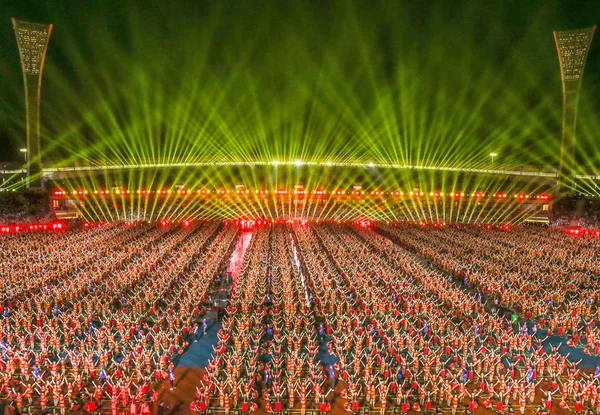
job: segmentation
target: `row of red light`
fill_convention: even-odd
[[[592,231],[593,230],[578,229],[574,229],[573,228],[565,230],[569,233],[573,235],[586,235],[590,236],[591,235],[600,237],[600,230]]]
[[[274,220],[260,219],[256,220],[252,219],[241,219],[239,220],[224,221],[225,225],[232,224],[238,225],[243,227],[262,226],[276,224],[295,224],[308,225],[309,221],[301,219],[293,220]]]
[[[425,222],[427,221],[424,221],[420,222],[421,227],[422,226],[432,225],[437,228],[438,227],[443,227],[447,226],[447,224],[438,222],[431,223]],[[510,225],[506,224],[508,225],[500,225],[496,227],[499,229],[506,230],[510,230]],[[489,224],[486,224],[485,227],[486,229],[490,230],[494,228],[495,227]],[[398,223],[394,223],[395,226]],[[481,226],[483,225],[479,225],[477,226]],[[411,223],[413,222],[408,222]]]
[[[142,224],[149,223],[151,222],[141,221],[124,221],[126,222],[121,222],[123,223],[127,226],[135,226],[138,224]],[[171,224],[172,223],[167,220],[162,220],[158,222],[162,227],[167,226]],[[190,220],[185,220],[180,223],[184,227],[188,227],[192,224]],[[95,223],[91,222],[86,222],[82,225],[86,228],[92,227],[96,225]],[[99,222],[98,225],[100,226],[104,225],[108,225],[111,223],[109,222]]]
[[[59,231],[67,228],[63,223],[59,223],[20,225],[8,225],[0,227],[0,233],[16,233],[26,231],[44,231],[48,230]],[[310,221],[304,220],[260,220],[245,220],[225,221],[225,224],[232,223],[244,227],[252,227],[256,225],[261,226],[276,223],[284,224],[285,223],[291,224],[298,223],[302,225],[308,225]],[[600,237],[600,230],[590,230],[572,228],[564,230],[573,235],[583,235]],[[373,223],[369,220],[355,221],[356,224],[364,228],[370,228]],[[498,229],[509,231],[512,227],[509,225],[499,225]],[[189,220],[185,220],[180,223],[184,227],[188,227],[193,223]],[[171,224],[168,220],[160,220],[160,226],[167,226]],[[82,225],[87,228],[97,225],[92,222],[86,222]],[[447,225],[444,223],[433,223],[433,227],[442,227]],[[495,227],[489,224],[484,227],[489,230]],[[125,224],[130,226],[136,224],[133,222],[126,222]],[[421,222],[421,226],[426,226],[428,222]],[[98,223],[101,225],[110,223]],[[341,224],[341,221],[336,222]]]
[[[305,226],[310,224],[310,221],[303,219],[238,219],[224,221],[224,225],[232,224],[247,227],[272,225],[273,224],[299,224]],[[351,222],[358,226],[366,228],[374,226],[375,221],[363,219],[365,220],[355,220]],[[441,227],[448,226],[444,223],[429,223],[425,221],[420,222],[408,222],[422,225],[423,226],[432,225],[435,227]],[[134,226],[137,224],[145,224],[151,222],[141,221],[128,221],[122,222],[127,226]],[[155,222],[161,226],[167,226],[177,224],[164,219],[159,221]],[[193,221],[190,220],[185,220],[179,223],[184,227],[189,227]],[[87,228],[95,226],[96,224],[92,222],[85,222],[83,226]],[[510,225],[497,226],[500,229],[509,230]],[[111,222],[99,222],[98,225],[109,225]],[[339,224],[346,223],[346,221],[336,220],[334,222]],[[486,229],[492,229],[492,225],[486,225]],[[321,220],[317,220],[313,223],[321,224]],[[393,222],[392,225],[398,225],[398,223]],[[389,225],[391,223],[386,221]]]
[[[62,223],[52,223],[50,224],[41,224],[19,225],[7,225],[0,227],[0,232],[5,233],[16,233],[24,231],[39,231],[54,230],[56,231],[65,229],[67,227]]]
[[[272,193],[278,195],[294,194],[299,195],[311,194],[318,195],[325,195],[329,194],[337,196],[353,195],[358,197],[363,196],[387,196],[392,195],[396,197],[407,195],[417,198],[426,195],[421,191],[408,192],[397,191],[391,192],[384,192],[376,191],[372,192],[366,191],[356,190],[352,192],[339,190],[332,192],[318,190],[310,192],[302,190],[296,190],[292,192],[281,189]],[[476,192],[469,194],[458,192],[444,194],[438,191],[429,194],[436,198],[446,196],[450,196],[457,199],[463,197],[474,197],[477,199],[491,196],[498,199],[510,198],[510,196],[500,192],[493,194],[487,194],[480,192]],[[232,193],[228,190],[222,189],[218,191],[214,190],[210,191],[206,189],[188,191],[187,189],[181,189],[176,193],[183,196],[190,194],[208,195],[213,194],[225,195]],[[143,195],[158,194],[164,196],[174,193],[171,190],[163,189],[159,191],[139,190],[135,192],[123,189],[113,193],[122,195],[133,194],[139,194]],[[518,200],[537,199],[546,201],[550,199],[550,195],[546,194],[541,194],[537,196],[526,195],[523,192],[512,196]],[[84,196],[91,192],[80,190],[69,192],[61,190],[54,190],[54,196],[65,196],[69,195]],[[101,189],[90,194],[103,196],[112,194],[107,190]],[[256,191],[255,194],[262,195],[269,194],[272,192],[261,189]],[[235,194],[244,195],[250,193],[243,189],[234,191]]]
[[[233,224],[246,227],[251,226],[261,226],[275,224],[293,224],[298,223],[306,226],[309,222],[306,220],[278,220],[256,219],[240,219],[238,220],[224,221],[224,225]],[[110,225],[110,222],[100,222],[96,223],[92,222],[84,222],[82,227],[88,228],[98,226]],[[127,226],[135,226],[139,224],[147,224],[152,222],[142,221],[127,221],[121,222]],[[154,222],[164,227],[174,224],[168,220],[164,219]],[[179,224],[184,227],[188,227],[192,224],[192,220],[183,220],[177,224]]]

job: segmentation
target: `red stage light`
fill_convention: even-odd
[[[459,198],[461,195],[461,193],[457,192],[455,192],[454,196],[455,198]]]
[[[79,195],[83,195],[84,194],[83,190],[78,190],[77,193]]]
[[[204,189],[201,189],[200,193],[203,195],[207,193],[206,189],[202,188]]]
[[[505,196],[501,193],[499,193],[495,196],[500,199],[504,197]]]
[[[59,196],[63,194],[63,192],[59,190],[56,190],[52,193],[56,196]]]
[[[539,196],[540,200],[549,200],[550,196],[547,194],[542,194]]]
[[[482,195],[480,194],[482,193],[476,192],[475,194],[475,198],[481,198]]]
[[[126,190],[122,189],[121,191],[120,189],[120,194],[122,195],[126,194]]]
[[[415,193],[414,191],[414,195],[415,197],[419,197],[421,196],[421,192],[417,191]]]
[[[519,200],[523,200],[525,199],[525,195],[523,194],[519,194],[518,197]]]
[[[187,195],[187,190],[185,189],[181,189],[180,192],[181,195]]]
[[[106,191],[104,189],[100,189],[99,192],[100,195],[105,195]]]
[[[399,191],[395,191],[394,194],[396,197],[400,195],[400,192]]]
[[[166,195],[167,194],[167,190],[166,189],[162,189],[161,192],[162,195]]]
[[[141,192],[142,195],[146,195],[147,193],[147,192],[144,188]]]
[[[265,189],[260,189],[259,192],[260,195],[263,195],[265,191],[263,190]]]
[[[166,220],[162,220],[161,223],[162,226],[166,226],[167,225],[167,221]]]
[[[187,220],[183,222],[183,226],[186,227],[188,227],[190,223],[189,222],[188,220]]]
[[[440,196],[440,192],[439,191],[435,191],[437,192],[434,192],[434,197],[439,197]]]
[[[339,195],[337,196],[341,195],[341,191],[339,190],[337,190],[336,193],[336,195]]]
[[[355,195],[357,196],[361,195],[361,192],[357,190],[356,192],[355,190]]]
[[[226,190],[222,189],[221,191],[220,189],[220,194],[223,195],[226,193]]]

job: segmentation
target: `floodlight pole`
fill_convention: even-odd
[[[587,57],[596,27],[596,25],[589,28],[565,31],[554,31],[554,38],[558,54],[561,76],[563,99],[562,134],[558,176],[555,196],[560,196],[568,185],[572,185],[576,170],[575,149],[576,133],[576,121],[579,93],[584,70]]]
[[[43,68],[48,45],[53,25],[49,24],[42,24],[19,21],[13,18],[12,21],[20,56],[21,66],[24,81],[27,131],[27,146],[25,154],[27,175],[26,186],[41,189],[43,185],[42,176],[40,128],[40,113],[41,87]]]

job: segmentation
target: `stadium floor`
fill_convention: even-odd
[[[189,406],[194,398],[197,386],[200,385],[207,365],[213,351],[213,347],[217,342],[217,334],[221,327],[220,322],[216,321],[216,314],[213,310],[206,315],[210,320],[206,334],[201,336],[197,342],[190,336],[190,345],[182,356],[178,359],[175,371],[176,387],[172,392],[168,381],[164,381],[155,387],[160,398],[165,404],[167,408],[166,414],[191,414],[196,413],[189,410]],[[600,357],[585,355],[582,347],[566,347],[566,338],[558,336],[550,336],[544,343],[546,349],[562,343],[560,354],[570,354],[570,360],[575,361],[582,360],[579,366],[587,372],[592,372],[595,365],[600,364]],[[245,232],[239,240],[232,253],[227,270],[234,284],[244,264],[244,255],[252,237],[252,232]],[[326,396],[332,403],[332,415],[349,414],[342,408],[346,401],[339,395],[345,387],[344,382],[338,381],[334,393]],[[220,307],[225,306],[232,286],[223,282],[214,297]],[[329,355],[325,345],[328,339],[324,339],[321,343],[317,357],[326,365],[333,363],[338,359],[334,356]],[[570,409],[561,410],[556,400],[551,414],[567,414],[573,413]],[[262,398],[259,402],[259,410],[255,413],[260,415],[267,414],[265,410],[266,402]],[[539,404],[537,400],[534,404],[529,406],[527,413],[535,413]],[[486,414],[497,412],[479,408],[476,413]],[[547,331],[540,330],[537,335],[540,339],[546,337]],[[299,404],[289,413],[294,414],[300,414]],[[213,408],[214,414],[222,414],[224,411]],[[394,408],[391,404],[386,413],[393,413]],[[152,408],[155,414],[158,410],[158,402]],[[380,414],[379,409],[371,410],[371,414]],[[460,415],[465,411],[463,407],[456,412]],[[450,410],[446,408],[444,414],[450,414]],[[311,414],[311,409],[307,409],[307,414]],[[530,327],[534,322],[527,322]],[[517,408],[514,413],[519,413]],[[515,331],[519,327],[515,325]],[[479,402],[483,401],[480,396]],[[537,394],[537,398],[542,394]]]
[[[159,395],[169,409],[166,413],[175,414],[192,414],[188,407],[205,372],[204,370],[209,360],[214,346],[217,342],[217,333],[221,326],[219,322],[210,325],[206,335],[202,336],[198,342],[191,341],[191,345],[180,359],[175,373],[177,386],[174,391],[170,391],[168,382],[164,382],[158,386]],[[234,283],[241,270],[245,251],[253,234],[245,232],[238,242],[232,255],[228,272],[232,277]],[[570,353],[570,358],[575,361],[582,360],[580,367],[587,371],[592,371],[596,364],[600,364],[600,357],[586,355],[581,347],[568,347],[564,346],[559,350],[563,354]],[[339,396],[345,385],[339,380],[333,396],[329,394],[328,399],[333,401],[331,414],[348,414],[342,407],[346,401]],[[328,354],[324,340],[321,344],[318,357],[323,363],[328,364],[335,362],[337,358]],[[564,337],[550,336],[544,343],[547,350],[552,346],[556,346],[560,343],[566,344]],[[553,414],[565,414],[572,413],[570,409],[561,410],[556,402],[552,411]],[[266,402],[261,399],[259,409],[256,413],[261,415],[268,413],[264,410]],[[533,405],[529,405],[527,413],[535,413],[540,401],[536,401]],[[496,412],[481,408],[476,412],[483,414]],[[546,331],[540,330],[537,335],[541,338],[546,337]],[[300,409],[296,408],[290,412],[300,413]],[[389,414],[393,412],[393,407],[388,410]],[[371,412],[379,414],[379,409]],[[444,413],[451,413],[448,408]],[[457,411],[457,413],[462,413],[464,409]],[[229,294],[224,292],[224,298]],[[533,324],[528,322],[529,327]],[[515,330],[519,329],[515,325]]]
[[[158,392],[160,397],[169,409],[165,412],[168,414],[198,414],[189,410],[189,405],[193,399],[197,386],[200,382],[205,372],[203,368],[197,367],[188,367],[180,366],[174,371],[177,379],[177,386],[174,391],[169,391],[169,384],[166,380],[158,386]],[[346,400],[342,399],[340,395],[341,391],[346,387],[342,382],[338,382],[336,386],[335,395],[332,405],[332,411],[328,414],[335,415],[346,415],[350,413],[343,410],[343,406]],[[566,414],[571,414],[574,412],[568,409],[563,410],[558,407],[558,402],[555,402],[551,414],[555,415]],[[260,415],[264,415],[268,414],[264,409],[267,401],[261,399],[259,403],[259,409],[253,414]],[[526,414],[531,414],[535,413],[540,402],[536,399],[535,403],[527,408]],[[487,410],[483,408],[479,408],[476,413],[479,414],[496,414],[495,411]],[[300,414],[300,410],[297,404],[295,409],[289,412],[292,414]],[[371,415],[380,415],[380,410],[372,410]],[[215,414],[222,414],[223,410],[214,409]],[[450,410],[446,408],[443,414],[451,414]],[[393,414],[393,406],[386,413]],[[462,414],[465,409],[460,409],[456,414]],[[423,412],[416,412],[410,411],[409,414],[418,414]],[[517,408],[514,413],[519,413]],[[333,398],[329,394],[328,399]],[[307,409],[307,415],[311,411]],[[157,405],[154,406],[155,412]],[[232,410],[229,414],[233,414]]]

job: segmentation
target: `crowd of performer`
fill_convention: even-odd
[[[582,280],[554,282],[550,274],[537,280],[536,302],[550,307],[535,313],[518,308],[527,318],[516,323],[486,309],[482,292],[465,289],[476,285],[490,298],[507,299],[505,284],[493,285],[501,275],[489,274],[469,282],[470,274],[451,267],[446,252],[462,252],[462,265],[475,271],[479,261],[493,264],[488,248],[523,253],[500,238],[523,242],[523,235],[492,232],[488,243],[478,230],[442,230],[384,227],[387,238],[372,231],[333,225],[259,228],[247,258],[246,267],[238,283],[247,289],[235,291],[214,357],[192,407],[200,411],[209,406],[250,410],[256,404],[259,391],[269,413],[289,409],[328,411],[333,400],[340,396],[347,411],[379,410],[382,414],[394,407],[397,412],[475,409],[481,405],[501,413],[511,408],[523,413],[539,405],[539,412],[547,412],[555,405],[575,411],[592,410],[600,413],[600,368],[588,374],[578,370],[577,363],[558,350],[585,344],[588,354],[597,354],[594,316],[598,311],[598,294]],[[575,341],[570,330],[556,330],[557,334],[566,336],[564,345],[545,346],[537,331],[556,328],[554,313],[570,314],[570,306],[554,297],[550,303],[537,300],[567,286],[585,298],[586,310],[571,316],[586,333]],[[584,257],[591,241],[564,242],[565,234],[527,230],[534,240],[523,244],[557,256],[565,246],[573,257]],[[431,233],[451,246],[430,247],[431,252],[417,251],[432,242],[420,233]],[[592,267],[584,272],[592,283],[596,277]],[[415,253],[436,258],[438,267]],[[472,244],[474,258],[461,244]],[[483,260],[476,254],[479,249],[490,257]],[[416,241],[412,251],[401,246]],[[471,240],[459,232],[475,234]],[[511,262],[505,259],[502,266],[510,268]],[[448,232],[446,239],[436,234]],[[528,279],[524,271],[519,278]],[[547,240],[536,239],[548,234]]]
[[[565,343],[582,346],[585,354],[600,355],[600,323],[598,314],[600,263],[600,239],[595,237],[565,237],[564,232],[529,227],[507,231],[474,227],[456,227],[448,229],[423,229],[417,226],[397,228],[383,226],[382,231],[400,244],[427,258],[460,278],[464,284],[499,304],[516,311],[527,320],[539,322],[537,328],[547,329],[549,335],[565,336]]]
[[[41,233],[18,234],[2,240],[0,255],[2,305],[0,309],[0,397],[9,401],[11,407],[18,412],[51,410],[60,413],[83,409],[91,412],[103,407],[113,413],[149,413],[152,402],[158,399],[153,384],[173,377],[174,363],[186,348],[188,336],[205,311],[209,289],[238,232],[237,228],[212,223],[185,228],[109,226],[47,234]]]
[[[473,227],[378,226],[374,229],[335,224],[272,225],[254,228],[240,274],[234,278],[212,355],[194,395],[187,403],[191,412],[253,412],[316,411],[324,414],[336,406],[351,413],[413,411],[458,413],[484,407],[500,413],[508,411],[547,413],[555,406],[577,412],[592,411],[600,415],[600,365],[583,371],[571,354],[579,347],[589,358],[600,355],[599,307],[600,244],[597,239],[532,228],[504,231]],[[0,280],[0,396],[20,412],[48,410],[63,414],[79,408],[116,413],[151,413],[160,398],[157,385],[168,380],[170,392],[178,386],[173,369],[188,346],[206,333],[206,312],[215,302],[213,290],[226,276],[226,263],[241,232],[234,226],[208,222],[187,227],[135,226],[114,225],[52,233],[22,233],[0,240],[0,271],[7,277]],[[508,309],[518,317],[512,320],[497,312]]]

